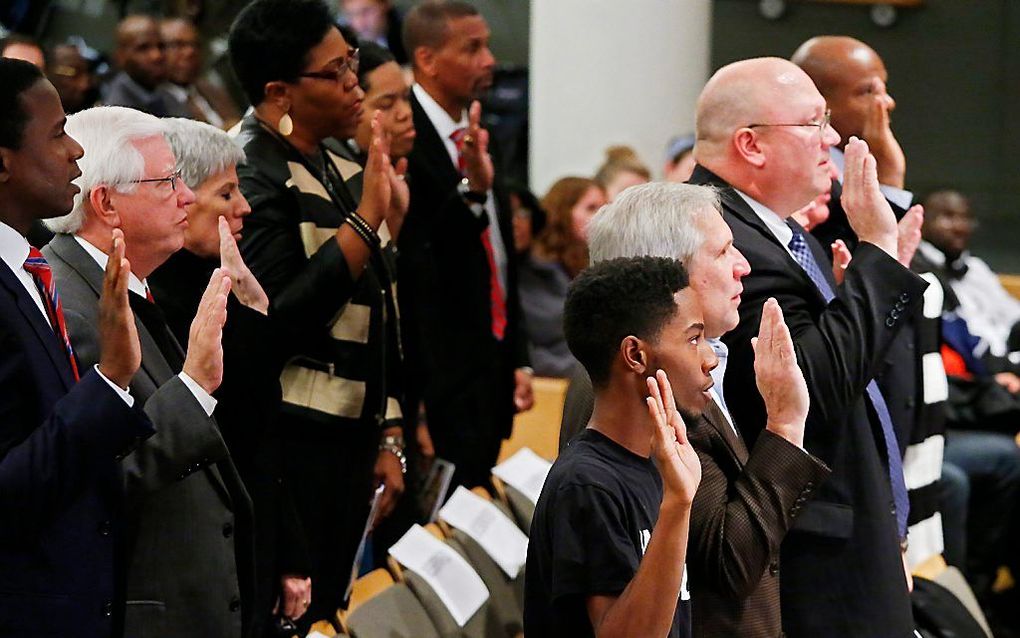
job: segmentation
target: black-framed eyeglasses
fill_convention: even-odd
[[[339,83],[343,80],[348,69],[353,75],[357,76],[360,60],[359,49],[350,49],[347,58],[332,67],[320,71],[299,73],[297,77],[332,80]]]
[[[813,127],[817,128],[820,134],[824,134],[825,129],[830,125],[831,115],[831,110],[827,109],[821,121],[815,121],[803,123],[762,123],[750,124],[745,128],[768,127]]]
[[[172,190],[176,192],[176,185],[182,176],[182,171],[179,169],[169,176],[161,178],[150,178],[135,180],[128,183],[152,183],[169,182]]]

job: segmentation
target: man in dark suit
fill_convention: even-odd
[[[745,279],[739,326],[724,337],[729,353],[726,400],[747,441],[752,445],[767,422],[764,405],[755,387],[750,340],[759,327],[763,300],[774,296],[783,308],[811,397],[804,447],[827,463],[833,473],[803,510],[782,545],[783,574],[781,583],[783,626],[789,636],[912,636],[913,626],[902,551],[909,508],[896,436],[883,397],[873,381],[874,370],[900,326],[914,314],[927,283],[897,262],[896,218],[879,190],[874,162],[864,142],[852,139],[847,147],[842,203],[861,243],[838,289],[819,243],[788,218],[830,185],[828,148],[840,139],[829,125],[825,102],[806,73],[791,63],[774,57],[737,62],[720,69],[707,84],[698,100],[696,157],[699,163],[691,182],[720,187],[725,219],[733,233],[735,245],[749,261],[752,273]]]
[[[627,189],[592,219],[587,230],[592,263],[620,257],[647,255],[676,257],[687,266],[691,284],[703,310],[705,338],[720,362],[711,372],[714,383],[701,419],[689,429],[690,439],[701,460],[702,480],[693,502],[688,559],[694,636],[776,637],[781,631],[779,566],[779,545],[807,498],[829,473],[824,464],[803,450],[804,425],[808,405],[807,390],[795,362],[763,352],[757,382],[770,401],[767,430],[749,451],[724,402],[723,384],[728,352],[720,337],[738,325],[741,279],[749,273],[748,263],[732,243],[732,234],[722,217],[718,195],[710,189],[681,184],[651,183]],[[572,392],[584,387],[588,397],[587,404],[575,411],[584,415],[561,425],[561,441],[568,430],[575,434],[587,426],[593,409],[591,382],[585,373],[583,379],[573,378]],[[768,318],[765,331],[780,330],[781,314],[777,306]]]
[[[503,439],[510,435],[514,412],[529,409],[533,402],[525,339],[520,320],[513,252],[506,247],[512,231],[487,147],[489,134],[479,126],[480,110],[476,97],[491,84],[494,59],[488,47],[489,29],[475,7],[463,2],[432,0],[415,6],[404,19],[405,46],[412,58],[416,83],[412,91],[412,109],[417,138],[409,159],[410,206],[399,240],[400,257],[398,275],[401,297],[401,314],[409,372],[408,395],[413,415],[423,398],[428,430],[437,455],[456,464],[455,485],[487,485]]]
[[[125,392],[140,364],[139,346],[128,304],[123,236],[118,232],[106,276],[100,275],[99,366],[81,366],[67,343],[62,307],[46,263],[24,237],[35,220],[64,214],[71,208],[82,147],[64,132],[64,114],[56,91],[35,66],[22,61],[0,60],[0,177],[0,351],[0,636],[60,635],[111,636],[116,598],[115,556],[121,542],[121,484],[116,458],[153,432],[151,424]]]
[[[57,235],[45,249],[63,289],[71,339],[83,363],[96,357],[96,320],[99,277],[107,256],[99,240],[117,226],[124,231],[132,267],[129,284],[142,353],[142,371],[131,384],[131,391],[155,424],[158,433],[123,460],[127,488],[130,546],[127,554],[125,635],[243,636],[250,618],[242,615],[242,599],[250,602],[254,584],[250,503],[212,413],[217,403],[211,395],[223,379],[221,338],[230,279],[221,268],[214,271],[197,312],[186,354],[175,340],[158,306],[149,299],[145,278],[184,243],[185,208],[195,197],[176,171],[176,163],[158,119],[131,109],[101,106],[70,116],[67,129],[79,138],[86,152],[79,181],[82,193],[70,215],[48,222]],[[131,163],[132,150],[140,162]]]

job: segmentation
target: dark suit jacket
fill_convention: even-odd
[[[140,439],[152,435],[152,425],[140,410],[131,409],[96,372],[81,364],[82,379],[75,384],[64,347],[18,279],[6,265],[0,264],[0,636],[67,635],[68,631],[83,637],[112,636],[115,607],[123,603],[115,592],[115,553],[122,542],[122,482],[116,457],[126,454]]]
[[[457,436],[477,438],[498,452],[498,441],[510,434],[514,410],[513,402],[514,368],[527,364],[526,340],[521,329],[514,251],[509,243],[513,231],[499,184],[494,187],[502,237],[507,254],[506,285],[507,329],[502,343],[495,340],[491,334],[490,271],[480,235],[489,223],[486,215],[477,218],[463,201],[456,188],[461,178],[438,134],[413,94],[412,109],[417,136],[408,167],[411,190],[410,208],[398,240],[400,253],[398,268],[402,327],[410,387],[408,393],[412,401],[424,395],[430,428],[439,438],[457,430]]]
[[[241,596],[248,600],[253,591],[252,518],[251,501],[237,474],[215,420],[207,414],[178,376],[158,343],[169,343],[181,361],[184,355],[163,322],[164,335],[154,335],[136,314],[135,320],[142,351],[142,365],[129,390],[155,424],[157,433],[123,460],[128,502],[127,603],[124,633],[132,638],[150,636],[242,636]],[[96,330],[99,295],[103,274],[98,265],[70,235],[56,235],[44,252],[60,285],[71,340],[84,366],[92,364],[98,355]]]
[[[877,247],[865,243],[858,247],[841,287],[836,288],[828,268],[821,268],[838,296],[828,306],[812,281],[742,198],[717,176],[699,166],[690,182],[721,186],[725,220],[733,231],[734,243],[750,263],[751,273],[744,278],[739,327],[724,336],[730,352],[726,383],[727,402],[747,442],[753,445],[767,417],[754,380],[751,337],[757,334],[763,302],[770,296],[778,299],[794,340],[795,350],[812,398],[805,436],[805,448],[832,468],[832,476],[818,488],[816,499],[806,504],[783,544],[782,612],[784,629],[792,638],[827,635],[852,636],[911,636],[913,625],[901,560],[882,429],[864,390],[874,376],[892,339],[921,303],[926,283]],[[818,264],[825,264],[825,254],[815,238],[805,236]]]

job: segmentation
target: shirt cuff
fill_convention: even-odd
[[[892,186],[880,184],[880,190],[887,199],[901,208],[908,209],[911,205],[913,201],[913,192]]]
[[[199,403],[208,416],[212,416],[218,401],[208,393],[195,381],[187,374],[182,371],[178,376],[193,395]]]
[[[97,363],[94,368],[100,378],[108,384],[127,405],[129,408],[134,406],[134,399],[127,390],[125,390],[113,382],[102,373],[99,368]]]

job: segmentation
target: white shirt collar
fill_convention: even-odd
[[[0,222],[0,258],[12,271],[16,273],[24,268],[24,264],[30,253],[30,244],[24,236],[9,225]]]
[[[789,252],[789,244],[793,237],[793,231],[783,218],[767,207],[739,190],[734,189],[768,228],[785,249]]]
[[[933,263],[936,267],[941,267],[945,265],[946,257],[942,251],[929,242],[922,240],[917,248],[922,254],[926,258]]]
[[[89,255],[99,265],[100,269],[105,271],[109,257],[101,250],[79,236],[74,236],[74,238]],[[129,274],[128,287],[130,291],[144,298],[147,298],[148,285],[144,280],[140,280],[133,272]]]
[[[449,115],[432,97],[423,87],[416,83],[411,87],[423,110],[435,128],[440,137],[445,141],[450,139],[450,135],[459,129],[468,127],[468,118],[466,110],[462,112],[459,121],[453,120]]]

